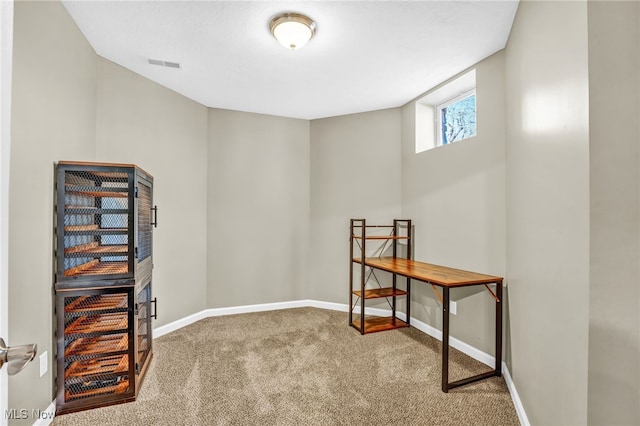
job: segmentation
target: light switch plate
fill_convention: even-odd
[[[453,301],[450,301],[450,308],[449,310],[451,314],[456,315],[457,313],[457,302]]]
[[[46,351],[39,356],[40,368],[40,377],[44,376],[48,369],[48,352]]]

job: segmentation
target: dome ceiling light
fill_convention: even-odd
[[[314,36],[316,29],[316,23],[311,19],[304,15],[296,13],[283,13],[274,17],[271,21],[269,27],[271,32],[276,39],[285,47],[292,50],[298,49],[304,46]]]

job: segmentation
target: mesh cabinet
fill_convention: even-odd
[[[56,248],[55,270],[57,365],[57,393],[56,402],[58,414],[134,400],[137,394],[152,354],[152,340],[151,313],[157,302],[151,298],[152,266],[152,231],[157,223],[157,208],[153,206],[153,178],[137,166],[120,164],[61,162],[56,165]]]
[[[153,178],[138,167],[131,165],[114,165],[60,162],[57,167],[57,247],[56,282],[58,287],[84,287],[84,281],[106,280],[115,285],[119,280],[150,274],[152,259],[151,253],[153,220],[152,195]]]
[[[133,358],[133,335],[131,325],[134,321],[133,287],[113,287],[109,289],[64,291],[58,293],[56,310],[59,316],[58,327],[62,332],[57,344],[58,357],[57,396],[57,404],[60,412],[85,408],[88,400],[94,405],[133,399],[135,388],[134,364],[129,361]]]

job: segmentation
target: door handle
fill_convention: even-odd
[[[150,224],[157,228],[158,222],[157,213],[158,215],[158,209],[157,205],[150,209],[153,211],[153,220]]]
[[[149,317],[152,318],[157,319],[157,297],[150,301],[150,302],[154,304],[155,309],[154,310],[154,314]]]
[[[31,344],[11,347],[7,347],[3,339],[0,337],[0,369],[6,362],[8,365],[8,375],[14,375],[21,371],[28,363],[34,359],[37,351],[37,344]]]

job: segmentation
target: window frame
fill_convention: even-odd
[[[469,139],[477,135],[477,127],[475,134],[466,138],[444,144],[443,145],[442,132],[442,110],[447,108],[449,106],[469,97],[476,95],[476,88],[474,87],[471,89],[463,92],[452,98],[451,98],[444,102],[436,105],[435,110],[436,145],[436,147],[443,146]],[[476,98],[475,105],[476,127],[477,125],[477,95]]]

